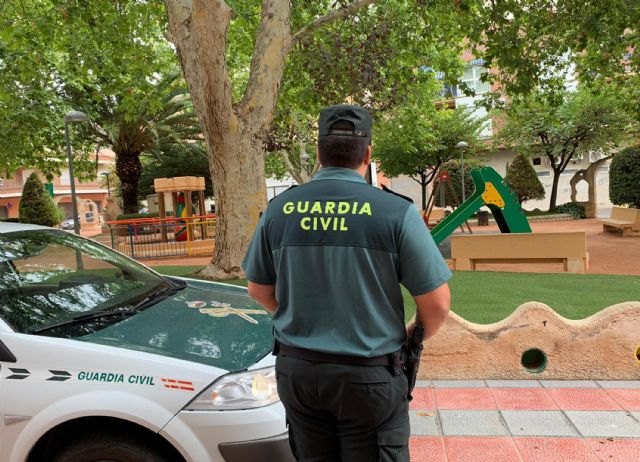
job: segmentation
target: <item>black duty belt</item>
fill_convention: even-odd
[[[277,342],[274,346],[274,354],[280,354],[295,358],[314,362],[360,366],[389,366],[395,369],[404,363],[402,350],[394,353],[373,357],[363,357],[347,355],[341,355],[310,350],[290,346]]]

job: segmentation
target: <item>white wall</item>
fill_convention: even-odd
[[[597,217],[609,217],[612,206],[608,194],[609,182],[609,162],[605,162],[600,168],[596,177],[596,187]],[[540,165],[533,165],[546,192],[545,199],[527,201],[523,205],[526,210],[548,210],[550,194],[553,177],[553,173],[546,159],[542,157]],[[570,180],[577,170],[587,168],[590,163],[586,158],[569,164],[560,178],[557,201],[558,205],[571,201],[571,193]],[[406,175],[391,180],[390,189],[412,198],[420,208],[420,186]],[[495,169],[503,178],[506,174],[507,165],[511,163],[516,154],[512,151],[499,151],[489,155],[486,160],[486,165]],[[587,201],[587,183],[583,181],[576,186],[578,194],[576,198],[579,201]]]

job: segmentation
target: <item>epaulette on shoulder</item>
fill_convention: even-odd
[[[382,190],[388,193],[392,194],[401,198],[411,203],[413,203],[413,200],[409,197],[393,191],[383,184],[382,186]]]
[[[297,187],[299,185],[292,185],[284,191],[283,191],[279,194],[282,194],[288,191]],[[275,195],[272,199],[269,200],[269,203],[275,199],[279,195]]]

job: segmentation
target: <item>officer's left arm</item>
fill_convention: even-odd
[[[414,298],[417,308],[417,319],[425,328],[427,338],[435,333],[445,320],[449,311],[450,297],[447,281],[451,278],[451,273],[417,210],[411,205],[406,212],[402,230],[400,234],[398,267],[400,281],[409,291]],[[414,323],[407,325],[408,332],[412,331]]]
[[[274,313],[277,307],[277,301],[275,295],[275,285],[265,285],[256,283],[249,281],[248,284],[248,295],[252,298],[269,312]]]

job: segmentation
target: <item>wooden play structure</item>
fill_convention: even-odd
[[[465,236],[451,236],[451,253],[453,270],[475,270],[477,264],[488,263],[563,263],[565,272],[574,273],[584,273],[588,268],[588,254],[586,250],[586,232],[565,232],[561,233],[498,234],[489,234]]]
[[[537,302],[528,302],[520,306],[508,318],[493,324],[477,324],[469,322],[452,312],[441,330],[426,342],[421,361],[428,366],[420,368],[419,379],[461,379],[488,380],[492,379],[601,380],[637,380],[640,375],[640,301],[617,304],[607,308],[583,320],[570,320],[559,315],[547,305]]]
[[[215,247],[216,220],[215,214],[206,214],[204,201],[205,181],[204,177],[155,178],[154,185],[158,199],[159,217],[139,218],[108,221],[113,248],[133,258],[154,258],[196,256],[211,256]],[[173,212],[173,216],[167,217],[167,207],[166,194],[170,197]],[[192,193],[198,193],[198,214],[192,203]]]
[[[200,177],[186,176],[188,177],[158,178],[154,180],[154,188],[158,198],[159,218],[162,220],[167,218],[166,213],[166,209],[165,194],[170,194],[172,201],[172,207],[175,217],[186,218],[185,226],[175,229],[175,240],[180,241],[186,241],[189,230],[186,223],[190,222],[194,214],[194,210],[192,202],[192,192],[197,192],[198,196],[198,205],[199,211],[198,215],[202,216],[206,215],[204,190],[205,192],[205,181],[204,177]],[[202,226],[200,231],[204,240],[208,237],[206,227]],[[165,227],[162,230],[162,241],[167,243],[167,231]]]
[[[598,220],[603,224],[603,231],[608,232],[617,232],[622,230],[622,236],[640,236],[640,209],[619,207],[614,206],[609,219],[602,219]]]

